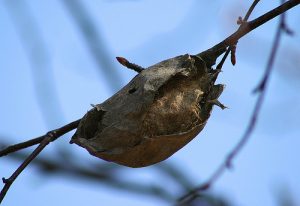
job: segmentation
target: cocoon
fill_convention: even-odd
[[[208,63],[198,55],[189,55],[187,54],[168,59],[143,70],[138,74],[125,86],[118,92],[102,103],[96,105],[83,117],[71,142],[87,149],[89,153],[102,159],[130,167],[143,167],[157,163],[166,159],[184,146],[196,136],[204,127],[209,118],[214,104],[222,108],[226,108],[217,100],[224,88],[222,84],[214,85],[219,71],[211,68],[211,63]]]

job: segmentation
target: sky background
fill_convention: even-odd
[[[243,1],[231,0],[227,1],[175,0],[101,0],[73,1],[80,3],[79,7],[88,13],[88,18],[80,19],[80,11],[70,7],[68,1],[0,0],[0,7],[0,90],[1,94],[0,109],[0,137],[2,142],[15,143],[36,137],[81,117],[91,108],[90,104],[100,103],[117,91],[136,75],[133,71],[125,69],[115,61],[115,56],[122,56],[142,66],[147,67],[168,58],[187,53],[195,54],[207,49],[225,38],[237,28],[236,18],[245,14],[252,1]],[[284,192],[300,205],[300,164],[299,160],[300,130],[300,92],[300,29],[299,25],[300,7],[288,11],[287,22],[296,35],[283,37],[266,97],[258,123],[250,141],[234,161],[234,169],[225,173],[213,186],[211,192],[226,198],[231,204],[244,206],[261,205],[269,206],[276,205]],[[166,161],[176,165],[184,170],[195,186],[199,185],[210,176],[241,137],[248,123],[256,97],[252,92],[262,77],[278,22],[278,18],[252,32],[239,41],[237,49],[237,63],[235,67],[226,62],[217,82],[226,84],[226,88],[220,99],[229,109],[223,110],[215,108],[204,130],[191,142]],[[3,202],[4,206],[29,204],[34,205],[168,205],[168,203],[148,196],[126,192],[107,185],[68,178],[68,174],[62,175],[42,175],[35,166],[30,165],[18,178],[12,186]],[[65,151],[69,152],[73,162],[96,162],[103,161],[90,156],[83,148],[67,144],[73,132],[46,147],[42,155],[51,159],[57,157]],[[154,184],[165,180],[167,188],[173,185],[157,174],[156,166],[137,169],[123,168],[118,178]],[[0,176],[8,177],[21,162],[5,157],[0,159]],[[261,1],[251,16],[256,17],[277,6],[277,1]],[[87,26],[82,30],[75,21],[86,23],[89,19],[93,21],[92,29]],[[89,45],[86,40],[87,35],[95,44]],[[103,54],[97,57],[97,52]]]

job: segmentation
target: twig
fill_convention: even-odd
[[[212,55],[213,56],[217,54],[217,55],[221,55],[227,47],[234,45],[238,40],[253,30],[267,22],[299,4],[300,4],[300,0],[290,0],[275,8],[264,14],[253,20],[248,22],[244,22],[238,30],[232,34],[222,41],[211,48],[199,54],[196,56],[200,56],[205,53],[208,55]]]
[[[246,130],[241,139],[229,154],[226,158],[224,162],[222,163],[208,180],[207,182],[194,189],[179,199],[179,202],[189,201],[195,198],[198,192],[208,189],[214,182],[216,182],[225,171],[226,169],[231,167],[233,159],[235,158],[249,140],[253,132],[256,125],[259,114],[265,97],[266,91],[266,86],[270,77],[273,67],[275,57],[278,50],[280,40],[282,31],[286,31],[285,26],[284,16],[281,16],[280,23],[277,29],[272,49],[267,63],[266,70],[264,77],[262,81],[259,85],[258,90],[256,90],[260,92],[253,111],[250,121]]]
[[[80,120],[76,120],[58,129],[49,132],[45,135],[43,139],[39,145],[24,161],[17,169],[8,179],[2,178],[4,184],[5,184],[0,193],[0,203],[1,203],[10,187],[15,180],[18,176],[34,158],[51,142],[55,140],[59,137],[72,130],[76,128],[77,128],[78,124],[79,124]]]
[[[247,22],[256,5],[257,5],[260,0],[254,0],[254,1],[247,12],[244,18],[240,17],[238,19],[237,24],[240,24],[240,28],[245,22]],[[236,64],[236,49],[237,41],[236,43],[228,47],[226,52],[229,52],[230,50],[231,56],[231,62],[233,66]]]
[[[37,144],[41,143],[44,138],[46,137],[49,132],[47,133],[47,134],[24,142],[9,146],[4,149],[0,150],[0,157],[8,155],[10,153],[12,153],[29,147]],[[51,132],[55,131],[59,133],[61,129],[64,129],[65,127],[70,128],[68,127],[75,125],[73,124],[77,123],[76,128],[80,120],[81,119],[79,119],[60,128],[52,131],[49,131]],[[53,140],[53,141],[57,139],[59,136],[57,138]],[[70,132],[72,130],[71,128]],[[75,129],[74,127],[73,129]]]
[[[4,149],[0,151],[0,157],[7,155],[7,154],[15,152],[19,150],[24,149],[37,144],[41,143],[42,141],[45,137],[45,135],[38,137],[24,142],[9,146]]]
[[[248,10],[243,20],[244,22],[248,21],[249,18],[254,9],[259,2],[261,0],[254,0],[254,1]]]
[[[126,58],[122,57],[116,57],[117,61],[124,66],[137,72],[138,73],[139,73],[145,69],[145,68],[142,67],[136,64],[129,62]]]
[[[142,195],[146,195],[169,202],[173,202],[177,198],[171,194],[173,193],[166,188],[165,189],[163,184],[153,186],[133,181],[125,181],[120,180],[117,175],[123,167],[117,165],[104,162],[99,163],[95,164],[90,164],[89,167],[84,167],[77,161],[71,161],[65,164],[57,159],[50,159],[43,157],[38,156],[31,164],[37,167],[43,175],[57,174],[58,173],[67,177],[76,180],[80,179],[90,181],[94,183],[98,183],[103,184],[112,188],[117,189],[123,191],[123,190]],[[159,172],[166,176],[171,178],[179,187],[185,191],[191,190],[192,186],[192,181],[187,177],[189,176],[184,176],[183,171],[179,168],[175,167],[175,165],[168,163],[164,162],[160,164],[155,165]],[[23,161],[28,155],[24,152],[17,153],[13,153],[8,157],[14,160],[19,161]],[[33,139],[29,141],[32,141],[39,138],[42,140],[40,141],[36,140],[39,144],[43,140],[44,136]],[[4,144],[0,143],[0,147],[7,147],[8,144]],[[10,139],[7,137],[0,137],[0,139]]]
[[[252,4],[248,10],[244,18],[243,18],[239,28],[240,29],[243,24],[243,23],[247,22],[256,5],[258,4],[260,0],[254,0]],[[225,62],[228,55],[229,55],[230,51],[233,51],[229,48],[227,48],[225,53],[222,59],[219,64],[218,64],[216,68],[217,70],[221,70],[221,69],[223,66],[224,62]]]

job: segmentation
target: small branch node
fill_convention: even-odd
[[[79,125],[80,119],[75,121],[74,121],[58,129],[53,130],[40,137],[12,146],[17,148],[15,148],[10,150],[11,151],[6,151],[7,149],[3,150],[5,154],[17,151],[36,144],[40,144],[37,147],[23,162],[14,172],[8,179],[4,178],[2,178],[3,184],[4,182],[4,186],[0,192],[0,205],[3,200],[7,192],[15,180],[24,169],[30,164],[32,160],[36,158],[45,147],[51,142],[55,140],[59,137],[74,129]],[[9,149],[10,147],[7,148]],[[0,153],[2,152],[1,150]]]
[[[243,20],[244,19],[240,16],[239,16],[236,23],[239,25],[241,25],[245,23],[247,21]]]
[[[198,188],[198,191],[203,191],[208,190],[211,186],[211,184],[210,183],[206,183],[204,184]]]
[[[6,184],[9,182],[9,178],[7,179],[3,177],[2,180],[3,183]]]
[[[294,35],[294,31],[288,27],[286,23],[285,22],[284,20],[281,24],[281,29],[288,35],[293,36]]]

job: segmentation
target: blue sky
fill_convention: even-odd
[[[47,131],[79,118],[90,108],[90,104],[102,102],[123,86],[136,74],[132,71],[126,70],[115,61],[115,56],[123,56],[136,63],[146,67],[168,58],[185,53],[198,53],[216,44],[237,28],[235,22],[238,16],[244,14],[252,1],[242,2],[236,0],[224,1],[173,0],[81,1],[95,24],[102,44],[100,49],[106,53],[108,62],[112,65],[111,70],[121,79],[111,82],[93,57],[82,34],[62,1],[14,0],[2,0],[0,4],[0,43],[2,50],[0,57],[0,90],[2,94],[0,112],[0,133],[6,142],[20,142],[43,134]],[[300,186],[298,182],[300,176],[300,164],[298,160],[300,138],[299,119],[300,107],[299,84],[300,70],[300,29],[298,25],[300,16],[300,7],[290,10],[287,16],[287,24],[296,32],[293,37],[284,37],[278,54],[266,97],[257,127],[250,141],[234,162],[234,169],[225,173],[213,187],[211,191],[226,197],[236,205],[263,205],[267,206],[276,205],[279,191],[286,189],[300,205]],[[188,175],[198,184],[209,177],[240,138],[247,125],[256,98],[252,91],[261,79],[270,50],[278,19],[264,25],[240,40],[237,50],[237,63],[235,67],[226,62],[218,82],[226,84],[226,89],[220,99],[229,109],[223,111],[218,108],[214,109],[212,116],[204,130],[188,145],[167,160],[186,169]],[[166,205],[152,198],[119,191],[106,186],[83,181],[77,181],[59,176],[40,175],[34,166],[29,166],[20,176],[9,191],[2,205],[20,205],[25,202],[31,205],[80,205],[84,204],[127,205]],[[68,144],[70,134],[46,148],[43,155],[50,155],[59,149],[71,151],[77,161],[100,161],[91,156],[82,148]],[[138,169],[126,169],[121,178],[138,179],[149,183],[163,180],[157,179],[154,167]],[[1,158],[0,176],[8,177],[19,164],[7,158]],[[277,5],[272,1],[261,1],[255,9],[253,16],[262,14]],[[42,53],[37,41],[43,43]],[[39,56],[39,60],[31,60],[35,56]],[[33,18],[35,25],[29,24]],[[26,7],[27,14],[22,13]]]

